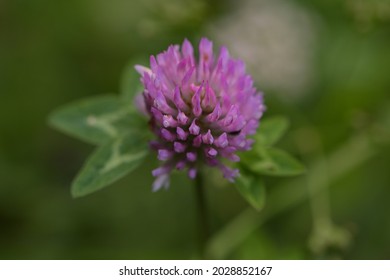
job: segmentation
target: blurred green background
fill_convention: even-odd
[[[218,46],[226,45],[234,56],[244,59],[259,88],[264,91],[268,110],[265,117],[280,114],[287,116],[292,124],[288,134],[278,145],[292,153],[304,162],[308,170],[307,174],[293,178],[267,178],[267,205],[260,214],[251,209],[232,186],[221,182],[212,173],[206,189],[213,233],[208,250],[210,258],[240,259],[390,259],[390,253],[390,69],[390,0],[334,0],[258,1],[154,0],[134,1],[72,0],[66,1],[30,0],[1,0],[0,8],[0,259],[196,259],[196,214],[191,182],[182,174],[175,175],[169,191],[151,192],[152,177],[150,173],[157,163],[153,156],[135,172],[109,187],[85,198],[71,199],[69,188],[72,179],[93,147],[55,131],[47,126],[47,115],[59,106],[84,97],[118,91],[120,73],[131,58],[159,53],[172,43],[180,43],[187,37],[196,45],[200,37],[207,36]]]

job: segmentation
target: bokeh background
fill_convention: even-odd
[[[267,200],[265,208],[259,213],[250,208],[231,184],[222,183],[211,173],[206,187],[213,235],[209,243],[208,252],[210,258],[236,259],[390,259],[390,0],[249,0],[239,1],[173,0],[113,1],[93,0],[50,1],[46,0],[0,0],[0,259],[196,259],[196,218],[193,186],[183,174],[176,174],[169,191],[151,192],[152,177],[150,171],[158,164],[153,157],[130,175],[109,187],[85,198],[71,199],[69,188],[72,179],[93,147],[48,128],[47,115],[57,107],[80,98],[118,91],[120,74],[130,59],[158,53],[173,43],[180,43],[186,37],[196,44],[201,36],[208,36],[217,46],[227,45],[232,55],[244,59],[259,88],[264,91],[268,109],[265,117],[280,114],[287,116],[292,123],[289,132],[278,145],[302,160],[309,170],[305,175],[288,178],[267,178]]]

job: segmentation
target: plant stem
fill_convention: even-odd
[[[195,186],[196,198],[197,208],[199,236],[199,242],[200,254],[201,258],[204,258],[205,248],[209,235],[209,231],[206,205],[204,189],[203,174],[199,171],[195,179]]]

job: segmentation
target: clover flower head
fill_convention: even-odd
[[[150,143],[151,148],[157,151],[157,158],[164,163],[152,172],[156,179],[153,185],[153,191],[169,186],[169,178],[171,171],[175,169],[180,170],[186,169],[190,178],[194,179],[200,166],[204,164],[220,169],[226,179],[232,182],[238,174],[238,170],[230,168],[224,164],[228,161],[239,162],[239,157],[235,152],[249,150],[253,142],[248,136],[255,133],[265,108],[262,95],[254,88],[252,77],[245,72],[245,65],[242,61],[231,58],[226,48],[222,47],[217,57],[213,53],[213,43],[204,37],[199,43],[199,60],[195,59],[193,46],[188,40],[184,40],[182,46],[172,45],[165,51],[155,56],[150,56],[150,68],[139,65],[134,66],[141,76],[141,81],[144,87],[141,102],[137,102],[138,106],[150,117],[150,128],[158,138]]]

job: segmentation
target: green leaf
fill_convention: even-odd
[[[58,109],[51,114],[49,118],[49,122],[52,126],[65,133],[92,144],[102,144],[127,132],[138,129],[136,125],[140,118],[136,112],[132,112],[127,108],[125,108],[122,102],[114,95],[101,95],[103,96],[94,97],[75,102]]]
[[[268,148],[261,151],[261,153],[257,153],[258,157],[255,161],[252,156],[251,160],[247,166],[250,170],[257,173],[266,175],[279,176],[287,176],[298,175],[305,172],[305,167],[297,160],[285,151],[274,148]]]
[[[283,135],[286,131],[289,125],[289,120],[281,116],[274,116],[276,117],[272,117],[262,120],[259,127],[258,132],[255,136],[255,139],[257,143],[262,145],[265,146],[271,146],[275,144]]]
[[[84,166],[74,180],[71,187],[71,192],[73,197],[80,197],[94,192],[108,185],[121,178],[141,164],[148,152],[147,144],[140,135],[128,134],[120,138],[116,139],[101,146],[88,158]]]
[[[134,66],[138,64],[141,65],[147,65],[147,61],[144,59],[134,59],[128,63],[122,73],[120,84],[120,91],[121,99],[126,102],[130,102],[133,103],[135,97],[138,93],[142,92],[143,87],[140,81],[141,75],[135,70]]]
[[[260,178],[260,177],[255,174],[247,173],[242,173],[237,179],[235,184],[239,192],[255,209],[259,211],[263,208],[265,204],[266,192],[264,182]]]

